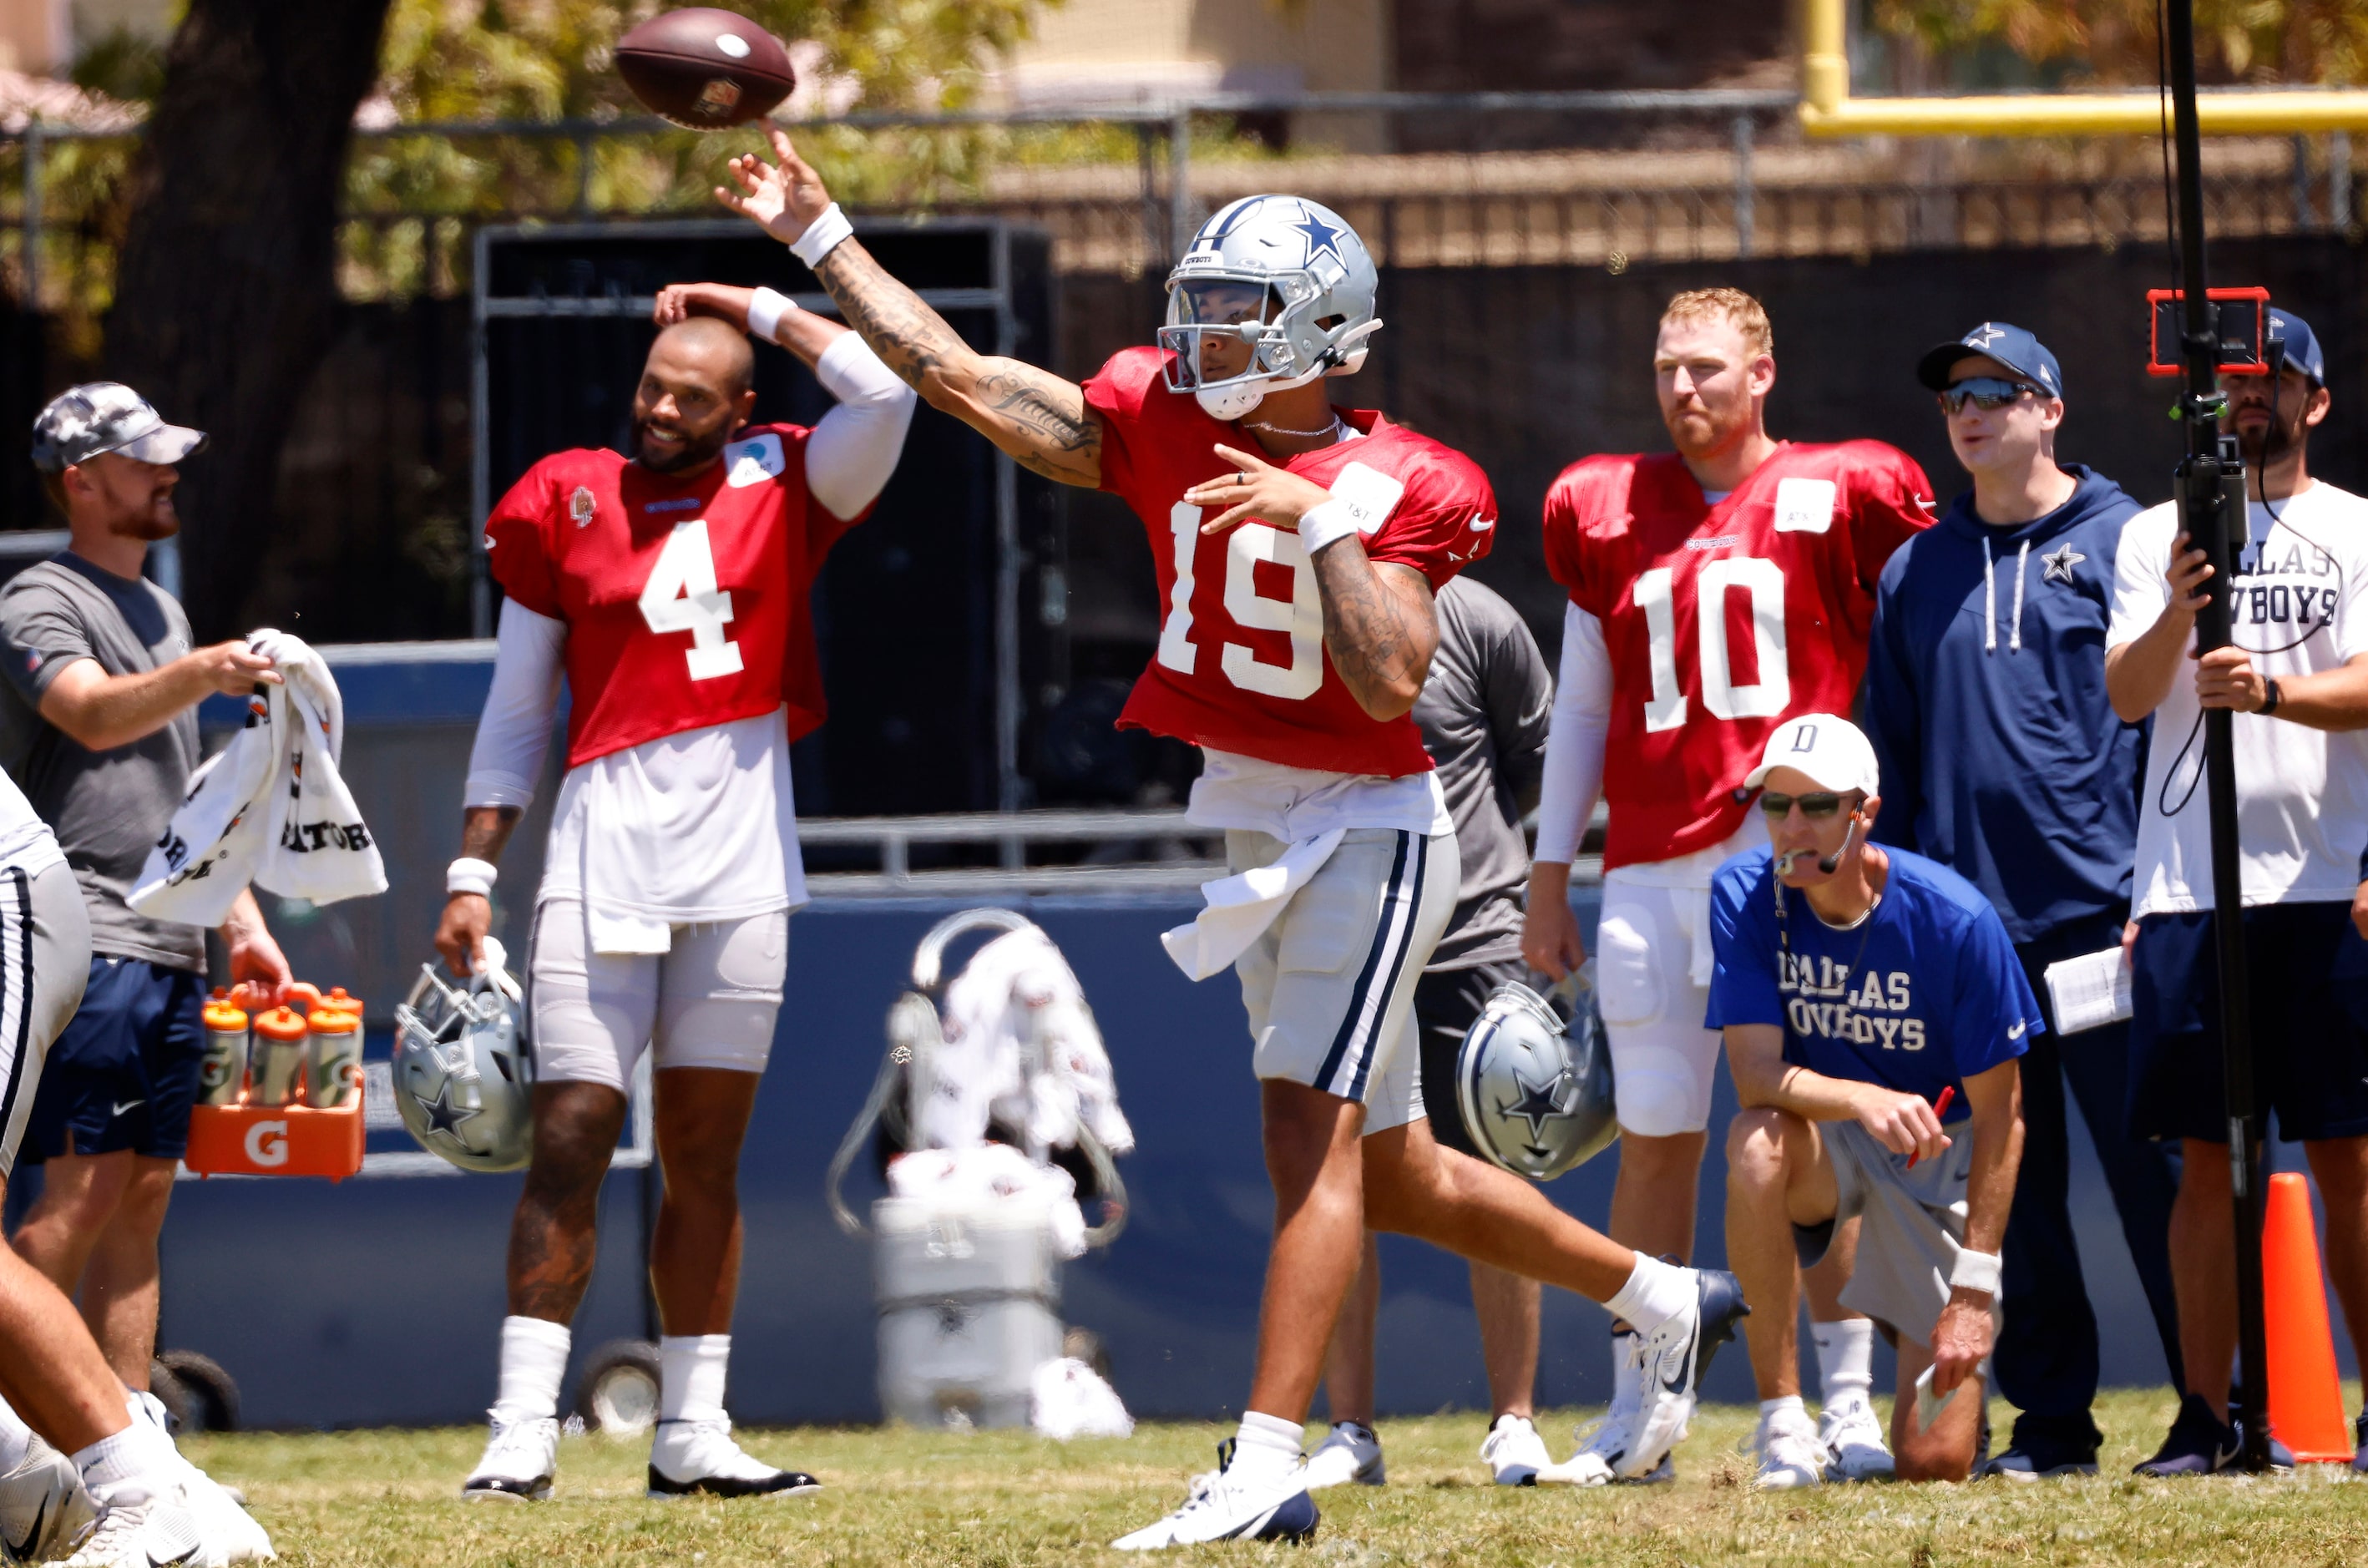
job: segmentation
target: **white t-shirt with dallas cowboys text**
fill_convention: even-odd
[[[2359,882],[2362,849],[2368,842],[2368,732],[2330,733],[2273,717],[2237,713],[2233,723],[2244,904],[2350,901]],[[2368,651],[2368,501],[2319,480],[2284,502],[2249,506],[2249,541],[2232,583],[2233,636],[2263,676],[2284,677],[2332,670]],[[2214,901],[2201,710],[2191,663],[2182,667],[2155,718],[2142,795],[2134,887],[2134,915],[2208,910]],[[2128,644],[2150,628],[2169,601],[2166,574],[2177,529],[2175,506],[2166,503],[2132,518],[2120,540],[2108,648]]]

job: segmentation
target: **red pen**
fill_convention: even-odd
[[[1954,1099],[1954,1085],[1944,1086],[1933,1108],[1936,1118],[1942,1117]],[[1920,1156],[1920,1151],[1912,1151],[1907,1167],[1913,1168]]]

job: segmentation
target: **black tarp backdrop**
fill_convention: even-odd
[[[1769,422],[1777,436],[1811,441],[1868,437],[1900,444],[1927,467],[1943,501],[1963,486],[1931,398],[1912,381],[1918,354],[1987,318],[2034,330],[2063,359],[2070,403],[2060,455],[2098,467],[2147,503],[2165,498],[2181,442],[2169,416],[2173,383],[2146,377],[2144,290],[2170,281],[2167,253],[2153,244],[2105,250],[1988,250],[1600,267],[1387,269],[1382,282],[1383,331],[1365,374],[1339,384],[1343,402],[1372,405],[1472,453],[1491,474],[1505,518],[1495,552],[1474,573],[1521,608],[1550,655],[1558,648],[1561,595],[1543,573],[1537,513],[1559,468],[1586,453],[1663,449],[1648,361],[1660,308],[1679,289],[1725,283],[1753,291],[1770,307],[1780,369]],[[279,622],[327,642],[466,634],[467,303],[424,301],[408,306],[356,306],[300,412],[282,466],[280,549],[261,564]],[[1158,611],[1151,556],[1141,525],[1109,496],[1023,488],[1032,557],[1027,589],[1030,706],[1054,709],[1045,744],[1032,729],[1020,759],[1045,800],[1125,801],[1190,761],[1110,736],[1108,718],[1156,642]],[[824,653],[837,726],[867,710],[900,715],[911,693],[967,691],[972,672],[941,637],[954,581],[977,581],[968,551],[911,548],[891,572],[892,528],[878,528],[832,569],[871,574],[863,603],[902,605]],[[2312,447],[2314,471],[2346,488],[2368,490],[2367,251],[2338,234],[2222,242],[2213,252],[2214,278],[2260,285],[2312,322],[2327,352],[2335,405]],[[1162,303],[1158,278],[1075,274],[1052,280],[1052,361],[1064,374],[1083,379],[1120,347],[1149,341]],[[52,527],[25,466],[28,426],[40,398],[73,376],[60,356],[34,364],[35,335],[20,317],[0,321],[0,526]],[[942,417],[924,409],[891,497],[924,521],[953,453],[938,450]],[[935,796],[894,784],[936,777],[937,763],[896,767],[812,810],[924,809]],[[1043,597],[1066,599],[1061,627],[1043,627]],[[606,377],[568,381],[581,396],[609,394]],[[1048,595],[1043,569],[1059,569],[1066,592]],[[768,395],[760,413],[807,412]],[[768,354],[771,376],[803,381]],[[189,544],[200,548],[205,519],[193,517]]]

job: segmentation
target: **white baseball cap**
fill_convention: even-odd
[[[1805,714],[1785,722],[1770,734],[1760,763],[1744,781],[1747,789],[1759,789],[1771,770],[1789,767],[1808,776],[1819,788],[1839,793],[1861,791],[1872,796],[1878,793],[1879,767],[1872,745],[1860,729],[1844,718],[1829,714]]]

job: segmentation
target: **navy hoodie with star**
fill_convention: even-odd
[[[1928,855],[1973,882],[1992,902],[2017,944],[2032,941],[2068,923],[2125,909],[2131,897],[2138,783],[2147,728],[2120,722],[2107,698],[2104,662],[2120,533],[2141,506],[2112,482],[2080,465],[2064,465],[2078,484],[2066,505],[2025,526],[1996,528],[1977,519],[1970,492],[1959,495],[1941,521],[1895,551],[1881,576],[1862,699],[1863,724],[1880,762],[1883,807],[1872,837]]]

